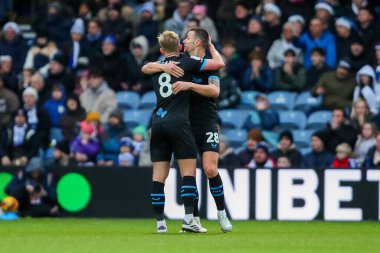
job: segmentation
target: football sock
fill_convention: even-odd
[[[213,178],[209,178],[210,191],[213,197],[217,207],[217,210],[220,211],[225,209],[225,201],[224,196],[223,183],[219,173],[218,174],[218,175]]]
[[[191,176],[184,176],[182,179],[181,196],[184,204],[185,210],[185,221],[188,222],[193,216],[194,206],[194,202],[196,195],[196,186],[195,177]]]
[[[152,184],[152,190],[151,197],[153,208],[155,212],[157,221],[160,221],[164,220],[164,210],[165,202],[164,185],[163,183],[155,181],[153,181]]]
[[[199,210],[198,206],[199,200],[199,194],[197,188],[196,190],[196,196],[194,202],[194,209],[193,213],[194,217],[199,217]]]

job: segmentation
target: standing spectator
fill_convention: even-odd
[[[300,62],[303,61],[302,53],[300,49],[293,46],[294,30],[295,29],[293,26],[290,22],[288,22],[283,25],[282,32],[282,38],[280,39],[275,40],[270,49],[267,55],[267,60],[269,64],[269,66],[273,69],[280,66],[284,60],[284,53],[287,49],[292,48],[296,52],[298,61]]]
[[[18,83],[18,77],[14,71],[13,68],[13,62],[12,57],[8,55],[3,55],[5,56],[0,56],[0,75],[1,75],[4,82],[5,86],[6,87],[14,92],[19,95],[20,89]]]
[[[271,153],[271,157],[275,160],[277,161],[281,156],[285,156],[289,158],[290,162],[291,165],[295,167],[300,167],[302,162],[302,154],[296,148],[296,147],[293,142],[293,136],[291,132],[287,130],[281,133],[279,138],[280,140],[279,147]]]
[[[185,26],[187,21],[192,17],[191,11],[192,5],[191,7],[191,2],[188,0],[179,0],[177,4],[177,8],[174,12],[172,17],[164,22],[164,30],[168,30],[172,31],[176,33],[180,36]]]
[[[207,8],[205,5],[199,4],[200,5],[195,5],[193,8],[192,13],[195,19],[199,20],[199,27],[203,28],[204,29],[208,32],[211,39],[213,43],[217,43],[219,40],[218,32],[217,31],[215,25],[213,21],[210,17],[207,16]]]
[[[58,84],[53,85],[52,89],[51,98],[51,99],[45,102],[44,107],[43,107],[48,114],[50,119],[51,125],[54,128],[60,128],[61,118],[63,114],[65,111],[65,107],[66,97],[65,90],[63,85],[58,83]]]
[[[353,92],[355,88],[355,78],[350,72],[351,67],[349,62],[345,60],[341,60],[338,65],[337,69],[334,71],[330,71],[323,74],[312,91],[313,95],[323,95],[322,102],[322,107],[329,109],[333,109],[337,107],[351,107],[352,102],[352,98]]]
[[[284,52],[284,63],[279,67],[275,68],[275,82],[274,80],[276,90],[297,91],[301,91],[305,84],[306,78],[306,70],[298,61],[297,63],[296,52],[291,47]]]
[[[353,104],[350,120],[355,128],[357,129],[361,129],[362,126],[367,122],[371,122],[372,118],[371,114],[369,110],[368,105],[364,99],[360,98],[358,98]]]
[[[9,55],[12,57],[14,73],[19,74],[23,67],[27,52],[27,46],[25,41],[20,33],[20,30],[18,26],[15,22],[10,21],[4,25],[2,30],[3,34],[0,40],[0,55]]]
[[[274,74],[272,70],[266,63],[264,53],[260,52],[253,51],[250,55],[250,66],[246,70],[244,74],[242,83],[241,84],[241,88],[243,91],[250,90],[256,90],[262,92],[269,92],[273,88],[273,84]]]
[[[349,144],[345,143],[342,143],[336,147],[336,156],[333,162],[331,167],[334,168],[348,169],[349,168],[356,168],[358,167],[357,162],[353,159],[351,158],[352,152],[352,150]]]
[[[225,19],[225,15],[223,15],[223,17],[220,17],[222,20],[220,26],[224,28],[220,30],[221,34],[220,34],[222,39],[233,39],[239,37],[247,32],[248,24],[250,20],[250,5],[244,1],[237,1],[234,7],[234,15],[232,19]],[[225,14],[231,13],[231,9],[227,10]]]
[[[254,151],[258,143],[263,141],[264,140],[262,136],[261,131],[257,129],[253,129],[248,132],[246,145],[243,150],[240,150],[237,154],[239,161],[240,165],[246,167],[252,158],[253,156]]]
[[[151,2],[148,2],[144,3],[139,12],[140,13],[139,22],[136,29],[136,35],[138,36],[142,35],[147,38],[147,39],[149,43],[149,47],[155,47],[157,44],[157,35],[159,31],[159,22],[153,19],[155,13],[153,4]]]
[[[269,45],[273,45],[272,44],[275,40],[280,38],[282,30],[281,22],[280,17],[281,19],[281,11],[279,7],[273,3],[267,3],[263,6],[264,14],[264,20],[265,18],[264,29],[265,31],[268,35],[268,40]]]
[[[226,59],[227,73],[237,80],[239,84],[242,82],[244,73],[248,66],[249,66],[249,62],[238,53],[236,48],[235,41],[236,40],[227,40],[222,42],[222,50],[221,50],[223,55]],[[379,66],[380,64],[380,59],[379,61]]]
[[[101,70],[94,68],[90,70],[89,86],[80,96],[80,100],[82,105],[87,112],[99,112],[101,115],[101,122],[103,123],[107,122],[110,114],[117,106],[117,102],[115,92],[109,88],[108,84],[105,80]]]
[[[46,81],[46,87],[50,92],[52,87],[52,86],[57,83],[62,83],[68,93],[72,93],[75,87],[74,75],[73,74],[70,70],[66,68],[67,64],[67,60],[64,55],[60,52],[56,54],[55,54],[52,59],[51,59],[47,76]]]
[[[313,48],[311,58],[312,62],[312,66],[308,69],[306,71],[306,83],[303,89],[309,91],[313,89],[323,74],[330,70],[326,64],[325,61],[325,51],[321,48]]]
[[[219,144],[219,157],[218,166],[221,167],[227,167],[240,166],[239,161],[237,156],[234,152],[233,148],[229,146],[229,142],[228,138],[224,135],[220,135],[219,138],[220,143]]]
[[[99,150],[99,141],[95,138],[91,137],[95,130],[93,125],[85,122],[84,124],[81,124],[81,134],[76,137],[70,146],[70,155],[75,162],[79,165],[94,165],[96,160],[97,155]]]
[[[357,72],[356,77],[357,85],[354,91],[353,98],[354,102],[358,100],[359,98],[363,98],[366,102],[372,114],[375,115],[378,113],[380,104],[380,86],[375,83],[375,72],[370,65],[365,65]]]
[[[220,70],[220,91],[217,103],[217,106],[219,110],[224,109],[233,108],[240,103],[241,94],[241,90],[237,81],[231,76],[227,73],[228,64],[225,60],[225,66],[224,68]]]
[[[369,122],[365,123],[364,123],[361,129],[361,133],[358,136],[355,146],[354,153],[358,162],[358,163],[363,164],[364,160],[365,162],[365,157],[368,152],[376,143],[377,130],[375,125],[372,123],[367,123]]]
[[[264,32],[263,27],[262,21],[258,18],[256,17],[252,17],[249,21],[247,29],[247,32],[238,37],[236,37],[237,39],[237,43],[236,43],[239,54],[243,55],[247,55],[253,51],[260,51],[264,53],[265,53],[269,50],[270,46],[270,44],[266,35]]]
[[[380,168],[380,134],[378,133],[376,137],[376,141],[375,146],[369,149],[366,155],[363,165],[363,167],[368,168]]]
[[[343,17],[337,19],[335,23],[336,33],[336,43],[337,55],[338,59],[347,58],[350,56],[350,47],[353,37],[354,37],[353,32],[351,28],[351,21]]]
[[[304,156],[303,161],[303,167],[306,168],[316,169],[317,168],[326,168],[330,167],[334,159],[334,158],[333,154],[326,150],[325,147],[325,142],[327,138],[323,133],[323,132],[318,131],[313,134],[311,138],[311,147],[312,151]]]
[[[353,72],[356,72],[361,68],[369,62],[367,61],[369,61],[367,52],[366,47],[362,38],[361,38],[357,36],[352,39],[350,46],[350,56],[351,68]]]
[[[78,132],[80,122],[82,122],[86,117],[86,113],[84,109],[82,107],[79,100],[78,96],[74,95],[68,95],[66,102],[66,107],[65,112],[61,117],[60,121],[60,125],[62,130],[63,141],[70,142],[72,141],[79,132],[79,130]]]
[[[102,30],[102,25],[99,20],[93,19],[93,20],[89,21],[87,25],[87,34],[84,39],[84,41],[86,49],[87,57],[90,58],[94,55],[98,55],[101,51],[101,47],[104,36]]]
[[[20,106],[20,102],[19,99],[15,93],[5,87],[4,86],[4,82],[2,77],[0,75],[0,128],[11,123],[13,114],[15,113]]]
[[[304,52],[304,66],[307,68],[311,67],[311,52],[315,47],[319,47],[324,49],[326,53],[326,64],[331,68],[335,68],[336,64],[336,53],[335,38],[330,32],[325,29],[324,24],[321,20],[317,18],[313,18],[310,22],[309,27],[310,32],[305,32],[298,38],[296,38],[294,42],[295,46],[303,48]]]
[[[256,147],[254,151],[253,157],[249,163],[248,163],[247,167],[251,169],[264,168],[276,168],[275,161],[270,157],[268,148],[265,144],[259,143]]]
[[[120,150],[119,154],[117,158],[118,159],[117,163],[119,166],[128,167],[133,167],[135,164],[135,156],[133,155],[134,149],[133,142],[131,138],[127,137],[124,137],[120,139]]]

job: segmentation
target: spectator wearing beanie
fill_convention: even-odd
[[[70,155],[77,165],[94,165],[96,160],[96,156],[99,150],[99,143],[97,139],[92,137],[93,133],[94,133],[95,129],[93,125],[85,122],[81,125],[81,134],[76,137],[70,146]]]
[[[71,93],[72,93],[75,87],[74,75],[73,74],[70,70],[66,68],[67,64],[68,64],[67,60],[65,56],[62,52],[58,52],[60,53],[55,54],[51,60],[50,61],[49,67],[47,75],[46,82],[47,89],[51,90],[52,86],[57,83],[61,83],[64,85],[66,92]]]
[[[253,156],[254,151],[258,143],[263,141],[264,140],[262,136],[261,131],[257,129],[253,129],[248,132],[247,137],[246,145],[243,150],[240,150],[237,154],[239,160],[240,166],[244,166],[246,167],[251,160]]]
[[[337,55],[338,59],[347,58],[350,56],[350,45],[354,37],[354,32],[352,28],[351,29],[352,24],[351,23],[352,21],[344,17],[339,17],[335,22],[336,37],[336,41]]]
[[[120,166],[127,167],[131,167],[135,165],[135,156],[133,155],[134,149],[133,142],[131,138],[127,137],[124,137],[120,139],[120,151],[117,157],[117,164]]]
[[[82,107],[79,100],[78,96],[74,95],[68,95],[65,105],[66,106],[65,113],[61,116],[60,125],[62,130],[63,140],[67,142],[71,142],[79,132],[79,125],[86,117],[86,113],[85,111]]]
[[[262,168],[274,168],[276,167],[275,163],[270,156],[269,153],[268,147],[264,144],[263,143],[259,143],[256,147],[254,151],[253,157],[249,163],[248,163],[247,167],[251,169]]]
[[[264,14],[264,18],[265,20],[264,25],[264,29],[265,31],[268,35],[268,40],[270,46],[273,42],[281,37],[282,28],[281,23],[281,11],[279,7],[273,3],[267,3],[263,5]]]
[[[303,159],[303,167],[306,168],[314,169],[321,168],[329,168],[331,165],[334,158],[333,154],[329,152],[325,149],[326,135],[325,136],[323,132],[318,131],[313,134],[311,138],[311,147],[312,151],[304,156]]]
[[[288,157],[293,167],[296,168],[300,167],[302,163],[302,155],[296,148],[296,147],[293,142],[293,136],[291,132],[287,130],[281,133],[279,139],[280,140],[278,148],[271,153],[271,157],[275,160],[277,161],[280,156],[284,156]]]
[[[19,95],[20,91],[18,75],[16,73],[13,67],[13,60],[11,56],[9,55],[2,55],[4,56],[0,56],[0,75],[1,75],[4,82],[5,86],[6,87],[14,92]]]
[[[239,161],[237,156],[234,152],[233,148],[229,146],[229,142],[228,138],[224,135],[220,135],[219,138],[220,141],[219,146],[219,157],[218,166],[221,167],[225,167],[223,168],[229,167],[240,166]]]
[[[158,21],[154,19],[155,13],[155,11],[154,6],[152,2],[145,2],[139,11],[139,21],[136,30],[136,35],[138,36],[142,35],[146,37],[149,42],[149,47],[155,47],[157,44],[157,37],[156,37],[159,31],[159,25],[160,25]]]

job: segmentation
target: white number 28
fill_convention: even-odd
[[[207,131],[206,136],[208,136],[207,141],[207,143],[219,143],[219,137],[218,132],[208,132]]]

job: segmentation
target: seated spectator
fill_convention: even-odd
[[[262,136],[261,131],[257,129],[253,129],[248,132],[247,137],[247,141],[245,146],[244,149],[240,150],[237,154],[240,165],[241,166],[247,167],[248,164],[251,160],[253,156],[254,151],[258,143],[262,142],[264,140]]]
[[[374,65],[376,78],[375,82],[378,84],[380,84],[380,40],[375,47],[375,54]]]
[[[2,55],[4,56],[0,56],[0,75],[1,75],[4,82],[5,86],[6,87],[11,90],[17,94],[19,94],[20,90],[20,88],[18,84],[18,77],[13,69],[13,61],[11,56],[9,55]]]
[[[325,142],[327,141],[327,137],[325,136],[323,132],[317,131],[312,135],[311,140],[311,147],[312,151],[304,156],[303,159],[303,167],[306,168],[314,169],[321,168],[329,168],[333,162],[334,158],[333,154],[326,150],[325,147]]]
[[[54,162],[52,162],[56,165],[66,166],[70,164],[72,162],[70,159],[70,149],[69,142],[63,141],[58,143],[55,145],[53,153]]]
[[[268,148],[265,144],[259,143],[256,147],[254,151],[253,157],[247,166],[249,169],[264,168],[275,168],[276,166],[274,160],[270,157]]]
[[[203,28],[204,29],[208,32],[211,39],[214,44],[218,42],[219,40],[218,32],[216,29],[214,22],[211,18],[207,16],[207,8],[206,6],[202,4],[198,4],[193,7],[192,13],[195,19],[199,20],[199,27]]]
[[[243,91],[250,90],[256,90],[262,92],[269,92],[273,88],[273,84],[274,74],[270,67],[265,63],[265,57],[263,53],[254,51],[250,55],[250,66],[246,70],[244,74],[242,83],[241,84],[241,88]]]
[[[94,131],[91,137],[95,138],[99,138],[101,134],[102,134],[104,130],[101,121],[101,117],[100,113],[96,112],[89,112],[86,117],[85,121],[81,121],[80,125],[85,124],[87,123],[92,125],[94,127]]]
[[[359,164],[363,164],[365,157],[371,147],[375,146],[376,142],[377,131],[376,126],[372,123],[364,123],[364,124],[361,129],[361,133],[359,134],[355,145],[354,154]]]
[[[233,108],[240,103],[241,95],[241,90],[238,83],[232,76],[227,73],[228,65],[228,64],[225,59],[225,64],[226,64],[224,68],[220,70],[220,91],[219,96],[217,100],[217,106],[219,110],[224,109]]]
[[[31,69],[40,70],[47,66],[48,65],[50,60],[58,51],[58,49],[55,43],[49,39],[48,33],[43,31],[40,31],[37,35],[35,43],[29,50],[24,64],[23,67],[25,69]]]
[[[252,17],[249,21],[246,32],[236,38],[236,42],[237,49],[240,55],[249,55],[253,51],[260,51],[265,54],[269,49],[271,45],[264,31],[262,21],[259,17]]]
[[[157,46],[157,35],[159,31],[159,22],[153,18],[155,14],[154,5],[150,2],[145,2],[139,11],[139,21],[136,30],[136,35],[138,36],[142,35],[147,38],[147,39],[149,43],[149,47],[153,47]]]
[[[372,48],[374,44],[378,38],[378,28],[376,23],[375,22],[375,15],[374,8],[372,8],[368,6],[364,7],[360,7],[359,10],[356,21],[357,21],[357,27],[359,31],[359,35],[363,38],[365,47],[368,48]]]
[[[371,122],[372,118],[372,116],[370,112],[367,104],[365,100],[361,98],[360,98],[353,103],[353,108],[351,114],[350,120],[355,128],[357,129],[361,129],[362,126],[367,122]]]
[[[30,159],[37,154],[38,150],[38,146],[37,146],[35,130],[28,124],[26,112],[22,109],[19,109],[16,113],[14,117],[13,123],[8,125],[4,125],[0,133],[0,150],[1,164],[4,166],[15,165],[20,166],[20,165],[24,166],[27,165]]]
[[[352,96],[355,86],[355,78],[350,72],[350,63],[345,60],[341,60],[338,65],[337,69],[334,71],[330,71],[323,74],[312,91],[313,95],[322,95],[322,106],[327,109],[333,109],[338,107],[342,108],[344,107],[348,108],[351,107],[352,101]]]
[[[339,18],[335,21],[336,35],[336,43],[337,55],[338,59],[347,58],[350,56],[350,46],[352,41],[354,37],[354,31],[352,31],[351,26],[351,21],[346,18],[343,17]]]
[[[116,109],[117,105],[116,95],[114,91],[110,89],[107,83],[104,79],[103,72],[99,69],[94,68],[90,70],[89,77],[90,77],[89,82],[89,86],[80,96],[80,100],[83,107],[87,112],[99,112],[101,116],[101,122],[106,123],[108,119],[111,112]]]
[[[309,24],[309,32],[305,32],[298,38],[296,38],[294,42],[295,46],[303,48],[304,52],[304,65],[306,69],[312,66],[311,59],[311,52],[315,47],[319,47],[324,49],[326,53],[326,64],[331,68],[335,68],[336,64],[336,49],[334,36],[327,30],[325,30],[325,24],[321,20],[317,18],[313,18]]]
[[[312,50],[311,61],[312,59],[312,65],[310,68],[306,70],[306,83],[304,87],[304,91],[309,91],[313,89],[322,75],[330,70],[326,64],[325,63],[325,53],[323,49],[321,48],[317,48],[317,47]]]
[[[269,42],[268,40],[269,45],[273,45],[272,44],[275,40],[280,38],[282,26],[281,25],[281,11],[279,7],[273,3],[267,3],[263,5],[264,15],[264,21],[265,19],[264,25],[264,29],[268,36]]]
[[[58,84],[53,85],[51,99],[45,102],[44,107],[45,110],[48,114],[50,119],[51,125],[54,128],[60,128],[61,126],[61,118],[65,111],[65,105],[66,99],[65,90],[63,85],[58,83]]]
[[[142,149],[145,142],[146,136],[146,127],[143,125],[139,125],[132,129],[133,148],[133,154],[135,157],[136,166],[138,164],[140,153]]]
[[[356,37],[352,39],[350,46],[350,53],[349,57],[351,65],[352,72],[356,72],[368,63],[369,60],[367,50],[364,43],[363,39],[357,36]]]
[[[376,137],[376,141],[375,146],[374,146],[368,150],[367,154],[366,154],[364,162],[362,166],[366,168],[380,168],[380,134],[378,133]]]
[[[234,152],[233,148],[229,146],[229,142],[228,138],[224,135],[220,135],[219,138],[219,157],[218,166],[224,168],[229,167],[240,166],[238,157]]]
[[[294,35],[299,36],[301,35],[304,30],[305,26],[305,20],[303,16],[298,14],[297,14],[290,16],[287,21],[288,22],[293,26],[294,30]]]
[[[249,131],[254,128],[259,128],[265,130],[272,130],[277,126],[279,125],[279,116],[277,111],[270,108],[270,105],[268,99],[265,94],[259,94],[256,98],[256,106],[257,112],[259,116],[260,121],[259,119],[260,124],[258,126],[257,121],[257,120],[252,118],[253,116],[254,118],[256,114],[250,114],[246,119],[242,127],[248,131]]]
[[[24,173],[15,175],[12,180],[8,185],[5,190],[6,193],[16,198],[19,204],[19,209],[18,214],[23,217],[29,216],[32,217],[42,217],[57,216],[59,211],[57,202],[56,187],[52,174],[46,172],[41,158],[37,157],[33,157],[26,168]]]
[[[102,42],[104,39],[104,35],[102,30],[102,26],[101,22],[95,19],[92,20],[87,23],[87,35],[85,36],[84,41],[86,49],[87,57],[90,58],[95,55],[99,54],[101,52],[101,48]]]
[[[97,139],[92,137],[93,133],[94,133],[95,129],[93,125],[85,122],[85,124],[81,124],[81,133],[73,141],[70,146],[70,155],[77,165],[94,165],[96,160],[97,155],[99,150],[99,143]]]
[[[50,62],[48,71],[46,79],[46,88],[50,91],[53,85],[57,83],[62,83],[64,86],[67,93],[72,93],[75,87],[74,75],[70,69],[66,68],[67,64],[67,60],[64,55],[60,52],[56,54],[55,54],[51,60]]]
[[[274,84],[276,90],[296,91],[300,91],[305,86],[306,76],[306,70],[298,61],[297,63],[296,52],[291,47],[284,52],[284,63],[279,67],[275,68],[275,79]]]
[[[288,22],[283,25],[282,30],[282,35],[281,39],[278,39],[274,41],[271,47],[268,52],[267,56],[267,60],[269,64],[269,66],[273,69],[277,67],[281,66],[284,60],[284,53],[287,49],[292,48],[296,52],[297,56],[298,62],[302,62],[303,61],[303,57],[302,52],[299,48],[294,47],[293,43],[294,33],[294,29],[295,29],[291,23]]]
[[[182,35],[181,34],[186,24],[186,23],[192,16],[191,10],[192,6],[190,1],[188,0],[181,0],[177,2],[177,7],[175,11],[174,12],[172,17],[165,21],[164,26],[164,30],[168,30],[176,32],[180,37]]]
[[[236,48],[235,41],[233,40],[230,40],[222,42],[222,54],[226,59],[227,73],[233,77],[237,80],[239,84],[241,84],[243,79],[244,73],[248,66],[249,66],[249,62],[238,53]],[[379,62],[380,64],[380,59]]]
[[[33,73],[30,79],[30,83],[29,86],[35,89],[38,93],[38,107],[43,107],[43,106],[47,100],[48,101],[51,97],[51,88],[53,87],[47,87],[44,78],[41,73],[37,71],[38,72]]]
[[[7,55],[11,56],[13,64],[13,69],[15,74],[19,74],[21,72],[26,56],[28,50],[27,45],[24,39],[20,33],[20,30],[18,26],[15,22],[10,21],[5,24],[2,29],[3,33],[0,39],[0,55]]]
[[[13,115],[17,110],[20,106],[20,102],[19,99],[15,93],[9,89],[5,87],[4,81],[2,77],[0,75],[0,128],[9,124],[12,122],[12,117]]]
[[[329,4],[325,2],[319,2],[314,6],[315,12],[315,17],[320,19],[325,25],[326,23],[327,28],[331,28],[332,26],[332,20],[334,16],[334,11],[333,7]]]
[[[34,70],[30,69],[24,69],[21,74],[18,87],[17,88],[14,92],[19,95],[20,95],[21,91],[22,90],[30,86],[31,82],[31,78],[34,73],[35,73]]]
[[[366,102],[368,106],[371,113],[375,115],[379,112],[380,102],[380,85],[375,83],[375,72],[370,65],[366,65],[358,71],[356,75],[357,85],[354,91],[353,98],[353,102],[357,101],[359,98],[363,98]]]
[[[133,142],[131,138],[127,137],[124,137],[120,139],[120,145],[119,143],[120,148],[120,152],[117,158],[118,160],[117,164],[120,166],[127,167],[131,167],[135,165],[135,156],[133,155],[134,149]]]
[[[79,4],[77,11],[78,18],[82,19],[86,24],[93,18],[93,14],[91,10],[91,6],[89,2],[84,1]]]
[[[302,162],[302,155],[296,147],[293,142],[293,136],[291,132],[287,130],[281,133],[279,139],[280,141],[278,149],[274,150],[271,154],[272,158],[277,161],[281,156],[285,156],[289,158],[290,162],[290,164],[294,167],[300,167]]]
[[[357,168],[358,166],[357,162],[355,161],[356,160],[351,158],[352,152],[352,150],[349,144],[345,143],[341,143],[343,144],[339,144],[336,148],[336,156],[333,162],[331,167],[334,168],[340,168],[344,169],[351,168]]]
[[[97,158],[97,164],[103,166],[110,166],[118,164],[117,161],[118,155],[120,151],[120,147],[119,143],[122,138],[130,135],[126,129],[123,122],[123,115],[121,111],[115,110],[110,114],[107,125],[105,127],[103,132],[100,136],[100,150],[99,154]]]
[[[292,166],[290,159],[286,156],[284,155],[282,155],[278,157],[276,162],[277,168],[291,168]]]

